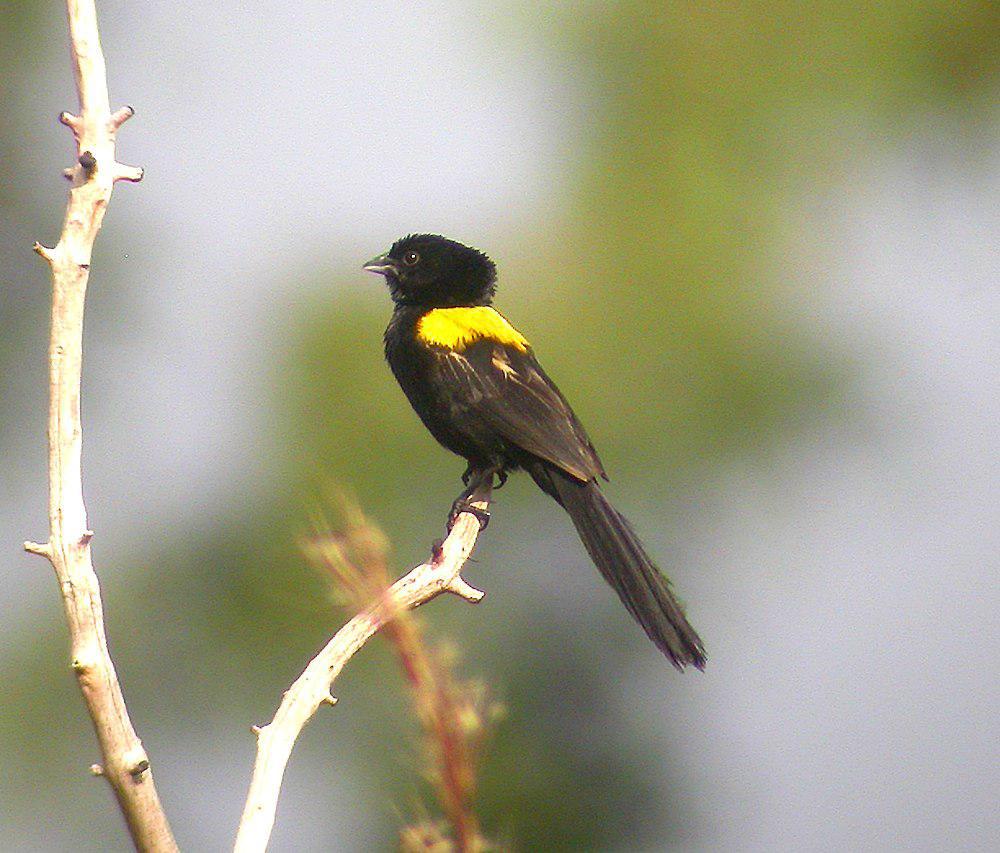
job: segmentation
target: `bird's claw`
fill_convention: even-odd
[[[472,514],[479,521],[481,533],[488,526],[491,516],[489,511],[474,505],[468,500],[464,498],[460,498],[454,502],[447,523],[447,530],[450,533],[460,514],[467,513]]]

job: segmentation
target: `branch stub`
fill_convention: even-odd
[[[120,108],[111,115],[108,125],[111,132],[114,133],[127,121],[135,115],[135,110],[131,105],[127,105]]]

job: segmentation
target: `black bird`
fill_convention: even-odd
[[[492,305],[496,284],[496,265],[482,252],[437,235],[419,234],[399,239],[388,252],[366,263],[364,269],[384,276],[396,307],[384,337],[386,359],[410,402],[432,435],[446,448],[468,460],[463,480],[468,488],[456,502],[451,518],[468,508],[467,500],[479,485],[498,477],[498,488],[511,470],[523,469],[567,511],[595,565],[648,636],[679,670],[690,664],[702,669],[706,660],[702,642],[689,623],[666,578],[659,571],[627,521],[604,496],[598,481],[607,477],[597,452],[570,406],[536,360],[528,342]],[[482,513],[479,521],[485,525],[489,515]]]

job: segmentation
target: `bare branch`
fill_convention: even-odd
[[[273,825],[284,772],[297,736],[321,705],[337,702],[330,692],[333,683],[345,665],[375,633],[400,612],[413,609],[447,591],[473,603],[480,601],[485,594],[466,583],[460,573],[472,552],[480,532],[480,520],[470,513],[461,513],[448,536],[428,561],[412,569],[389,588],[380,600],[345,624],[310,663],[285,694],[271,723],[254,729],[258,742],[253,775],[234,849],[238,853],[266,850]],[[487,485],[471,497],[471,504],[483,510],[488,508],[491,490]]]
[[[134,179],[135,171],[115,161],[116,132],[126,117],[123,110],[110,114],[104,59],[100,44],[94,0],[67,0],[72,60],[80,104],[79,114],[62,113],[59,120],[72,130],[78,146],[77,165],[66,172],[73,181],[59,243],[52,250],[36,243],[33,249],[50,264],[52,276],[52,318],[49,357],[50,376],[49,443],[49,543],[25,543],[25,550],[46,557],[52,564],[62,593],[71,642],[72,665],[98,737],[103,763],[91,765],[90,772],[109,780],[138,850],[173,851],[177,849],[154,786],[147,755],[132,726],[107,645],[99,583],[91,562],[91,539],[82,492],[80,397],[84,303],[92,250],[117,178]]]

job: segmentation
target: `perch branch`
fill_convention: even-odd
[[[273,825],[284,772],[298,734],[322,705],[337,702],[331,693],[333,683],[345,665],[364,644],[399,612],[413,609],[445,592],[450,592],[472,603],[479,602],[485,593],[468,584],[461,576],[461,571],[472,552],[480,531],[480,522],[472,513],[461,513],[448,536],[427,562],[415,567],[389,587],[381,599],[345,624],[310,663],[285,694],[271,724],[252,728],[257,737],[257,754],[251,783],[234,849],[238,853],[266,850]],[[491,491],[487,485],[470,498],[473,505],[484,510],[488,508]]]
[[[138,180],[142,171],[118,163],[115,156],[116,131],[133,113],[131,108],[110,112],[105,69],[94,0],[67,0],[72,64],[80,103],[79,115],[63,113],[59,120],[72,130],[77,146],[76,164],[66,172],[72,183],[60,240],[53,249],[35,243],[34,250],[49,264],[52,282],[48,440],[49,452],[49,541],[44,544],[25,542],[25,549],[50,560],[59,583],[70,634],[72,664],[99,741],[103,764],[91,766],[91,772],[109,781],[138,850],[173,851],[177,849],[155,789],[146,753],[132,726],[106,641],[99,583],[92,564],[90,544],[93,535],[88,526],[82,490],[80,397],[84,303],[93,246],[117,179]]]

